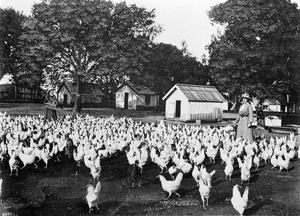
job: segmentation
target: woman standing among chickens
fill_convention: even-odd
[[[242,104],[239,110],[238,116],[235,122],[237,125],[238,123],[236,138],[242,137],[243,138],[248,139],[249,143],[253,143],[253,132],[251,126],[254,118],[253,115],[253,109],[251,103],[250,104],[251,99],[248,93],[244,93],[243,95],[242,93]]]

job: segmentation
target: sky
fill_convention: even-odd
[[[125,0],[129,4],[134,4],[145,7],[149,10],[155,9],[156,18],[155,21],[163,27],[164,31],[156,37],[155,42],[161,42],[174,45],[180,49],[183,40],[186,41],[188,51],[199,60],[201,60],[203,55],[209,55],[205,47],[210,43],[212,35],[217,33],[217,30],[223,29],[219,26],[213,26],[208,18],[207,13],[211,8],[213,6],[226,1],[227,0]],[[41,0],[0,0],[0,8],[4,8],[11,7],[18,11],[22,12],[26,15],[30,15],[33,4],[41,2]],[[299,9],[300,0],[293,0],[291,1],[297,3]],[[114,2],[120,2],[124,0],[111,0]]]

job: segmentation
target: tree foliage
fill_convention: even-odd
[[[26,18],[23,15],[11,8],[5,9],[0,9],[0,40],[1,38],[0,45],[0,79],[6,74],[11,74],[13,75],[17,73],[17,68],[16,66],[18,62],[18,44],[20,36],[22,32],[22,21]]]
[[[143,84],[149,87],[159,93],[160,99],[164,96],[174,84],[178,83],[199,84],[205,84],[208,80],[207,70],[196,58],[191,56],[188,52],[185,45],[182,50],[178,49],[177,47],[170,44],[158,43],[160,44],[153,44],[149,50],[148,55],[148,60],[144,66],[143,76],[139,77],[132,77],[132,81],[136,83]]]
[[[47,71],[50,77],[57,79],[58,76],[60,79],[71,78],[77,82],[77,92],[74,110],[80,112],[81,81],[92,80],[104,84],[111,84],[115,82],[121,82],[124,76],[133,76],[139,74],[143,61],[145,61],[143,51],[148,45],[152,38],[160,31],[160,27],[155,25],[153,20],[155,16],[154,11],[148,11],[144,8],[140,8],[135,5],[128,6],[123,2],[115,4],[110,1],[100,0],[57,0],[47,1],[45,0],[40,3],[34,5],[32,17],[25,23],[26,33],[22,38],[26,38],[32,44],[31,49],[32,56],[42,62],[44,61],[48,67]],[[108,86],[105,90],[109,91]]]
[[[290,94],[294,91],[300,89],[296,80],[297,66],[297,61],[299,61],[300,41],[300,14],[296,4],[286,0],[229,0],[227,2],[214,6],[209,13],[209,17],[212,22],[224,25],[225,30],[224,34],[220,34],[214,37],[208,47],[210,56],[209,64],[210,68],[210,73],[215,83],[221,91],[228,93],[231,99],[246,91],[255,94],[260,98],[270,97],[285,102],[286,94]]]
[[[0,35],[1,40],[0,71],[0,78],[5,74],[11,74],[14,82],[16,86],[21,87],[25,87],[32,90],[39,90],[41,84],[43,80],[42,71],[45,66],[42,62],[37,60],[35,56],[31,55],[30,48],[31,45],[26,37],[22,39],[22,35],[24,34],[24,30],[21,24],[26,21],[27,17],[13,9],[9,8],[10,9],[0,9]]]

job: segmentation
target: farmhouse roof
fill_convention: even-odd
[[[182,92],[189,101],[200,102],[222,102],[226,101],[226,100],[218,90],[213,86],[200,85],[188,84],[182,84],[176,83],[163,98],[163,100],[167,99],[172,93],[178,89],[178,90]]]
[[[86,83],[82,83],[82,94],[86,94],[87,95],[92,93],[95,94],[102,96],[106,95],[103,93],[101,88],[99,84]],[[77,84],[74,82],[64,82],[60,87],[58,90],[58,93],[64,85],[66,86],[70,94],[76,94],[77,88]]]
[[[139,95],[153,95],[157,93],[151,90],[147,87],[143,85],[139,85],[131,83],[126,83],[119,87],[117,91],[118,91],[122,88],[127,85],[129,87],[135,92]]]

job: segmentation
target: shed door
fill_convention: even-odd
[[[176,100],[176,104],[175,117],[180,117],[181,111],[181,101],[180,100]]]
[[[64,94],[63,97],[63,105],[67,105],[67,94]]]
[[[124,108],[127,109],[128,109],[128,94],[126,91],[124,99]]]

